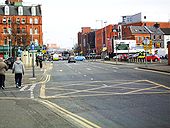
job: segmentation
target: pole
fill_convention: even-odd
[[[34,52],[32,52],[32,65],[33,73],[33,77],[35,77],[35,73],[34,60]]]
[[[34,60],[34,52],[32,51],[32,66],[33,73],[33,77],[35,77],[35,73]],[[34,44],[33,39],[33,17],[32,19],[32,44],[30,45],[34,45],[36,44]],[[35,46],[34,47],[33,49],[32,46],[31,47],[33,51],[35,47]]]
[[[117,56],[118,58],[117,53],[117,42],[115,42],[116,44],[115,43],[116,47],[116,65],[118,60]]]

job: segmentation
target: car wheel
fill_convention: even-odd
[[[153,61],[157,62],[159,60],[157,58]]]

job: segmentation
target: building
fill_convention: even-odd
[[[16,56],[22,52],[24,50],[28,50],[31,43],[34,43],[36,47],[42,46],[43,45],[43,41],[42,36],[43,36],[42,29],[42,18],[41,5],[33,5],[27,6],[29,5],[24,6],[22,0],[6,0],[4,5],[0,5],[0,54],[4,56],[4,58],[10,57],[12,56]]]
[[[82,31],[78,33],[78,46],[80,51],[78,52],[83,55],[87,55],[89,53],[94,50],[95,46],[95,30],[90,28],[91,27],[82,27],[81,30]]]

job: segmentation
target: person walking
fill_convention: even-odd
[[[5,73],[8,69],[8,68],[7,64],[3,61],[4,60],[0,58],[0,87],[1,89],[5,89]]]
[[[24,75],[25,69],[25,68],[22,62],[20,57],[17,57],[17,58],[13,65],[12,69],[12,73],[15,73],[15,80],[16,88],[21,88],[22,76]]]

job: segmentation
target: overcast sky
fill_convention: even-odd
[[[140,12],[147,17],[146,21],[165,21],[167,22],[170,18],[170,10],[169,8],[170,4],[170,0],[22,0],[26,3],[33,4],[41,4],[42,6],[43,25],[44,41],[45,44],[50,43],[55,43],[62,47],[70,48],[73,47],[73,44],[77,43],[77,34],[80,30],[81,32],[81,27],[87,27],[98,28],[102,27],[100,22],[96,22],[96,20],[100,20],[107,21],[107,24],[115,24],[121,21],[121,16],[126,15],[133,15]],[[5,0],[0,0],[1,3],[4,3]]]

